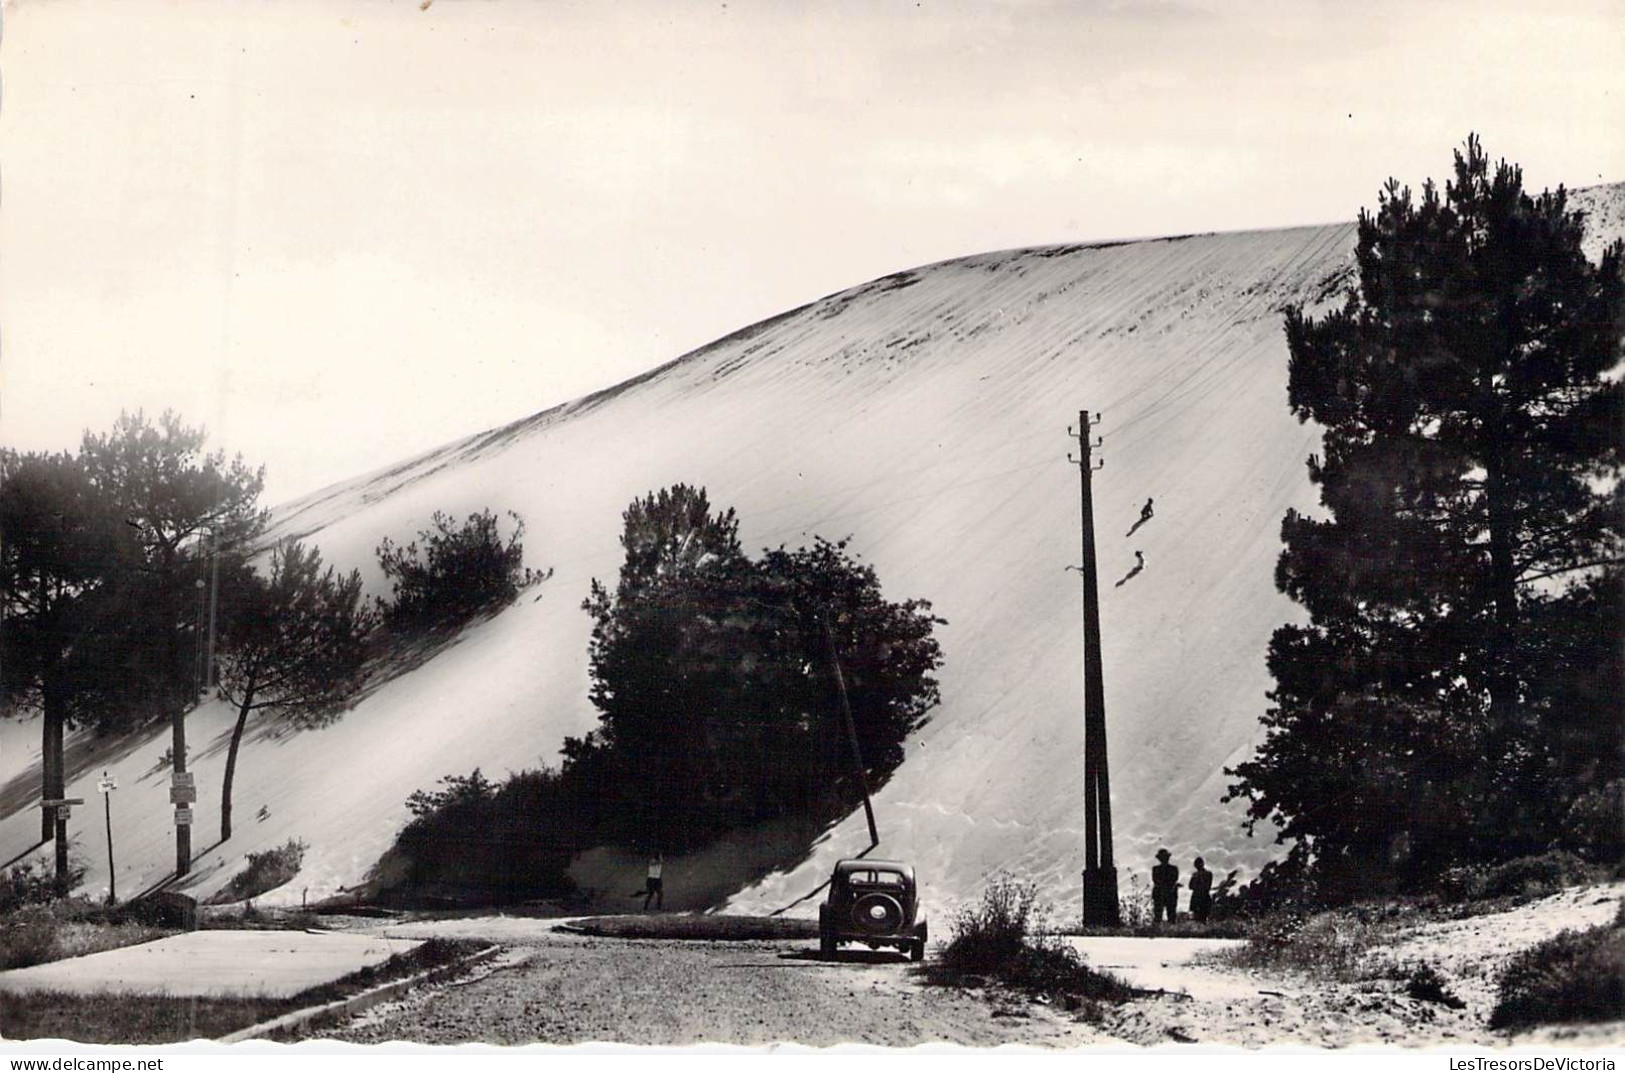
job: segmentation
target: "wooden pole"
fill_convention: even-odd
[[[854,759],[857,779],[862,792],[865,812],[871,841],[871,849],[880,844],[875,816],[867,785],[867,780],[858,739],[832,630],[826,612],[820,611],[820,616],[826,640],[830,662],[837,686],[843,717]]]
[[[1119,921],[1116,869],[1113,862],[1110,791],[1107,759],[1097,566],[1092,499],[1092,476],[1093,470],[1090,414],[1085,410],[1079,414],[1081,535],[1084,633],[1084,726],[1085,866],[1083,878],[1083,918],[1086,925],[1116,925]]]

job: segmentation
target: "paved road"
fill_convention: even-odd
[[[59,990],[82,994],[107,992],[162,993],[177,996],[250,996],[287,997],[337,979],[411,950],[419,943],[405,939],[388,939],[376,935],[267,930],[203,930],[175,935],[141,944],[0,973],[0,991]]]

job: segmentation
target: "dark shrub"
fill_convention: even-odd
[[[1619,1020],[1625,1008],[1625,911],[1612,923],[1585,931],[1567,931],[1516,956],[1501,979],[1498,1003],[1490,1018],[1491,1029],[1519,1029],[1544,1024]]]
[[[298,873],[307,845],[300,840],[290,839],[286,844],[267,851],[247,854],[247,863],[210,902],[214,904],[224,904],[252,898],[283,885],[289,881]]]
[[[952,980],[972,976],[989,977],[1011,987],[1035,992],[1117,1000],[1132,997],[1133,989],[1119,978],[1091,969],[1074,948],[1056,935],[1038,933],[1044,916],[1037,903],[1036,885],[1002,874],[990,878],[979,903],[961,909],[952,922],[952,938],[939,951],[934,970],[938,976]]]
[[[33,862],[25,862],[10,869],[0,881],[0,913],[7,913],[24,906],[45,904],[65,897],[83,878],[85,869],[81,866],[70,867],[69,873],[60,879],[53,874],[37,868]]]
[[[1453,1009],[1465,1008],[1465,1002],[1450,991],[1444,978],[1432,964],[1422,963],[1408,973],[1405,982],[1407,996],[1416,1000],[1442,1004]]]
[[[51,960],[56,957],[57,935],[60,923],[48,905],[33,904],[14,910],[0,920],[0,970],[26,967]]]
[[[593,843],[586,828],[590,804],[580,801],[576,784],[550,769],[520,771],[499,784],[491,782],[477,769],[467,776],[445,776],[437,790],[413,792],[406,804],[413,817],[399,835],[390,855],[398,876],[381,895],[387,901],[406,904],[496,904],[569,895],[575,888],[565,872],[573,855]]]
[[[409,634],[460,625],[479,614],[498,609],[515,599],[520,590],[549,576],[523,567],[523,518],[511,511],[513,533],[504,542],[498,517],[487,509],[469,516],[459,528],[444,512],[434,512],[431,527],[419,531],[417,540],[402,547],[385,538],[375,551],[381,568],[394,587],[392,600],[378,602],[386,624],[396,631]]]

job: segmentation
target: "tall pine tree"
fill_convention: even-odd
[[[337,718],[343,704],[355,693],[366,654],[366,638],[376,617],[361,601],[361,579],[357,570],[338,578],[331,566],[323,570],[320,552],[293,541],[272,550],[267,578],[251,573],[240,579],[224,633],[220,663],[220,692],[238,711],[228,747],[221,797],[221,841],[232,835],[232,791],[241,742],[250,714],[259,710],[302,729],[320,728]]]
[[[0,667],[0,689],[7,714],[39,713],[42,721],[42,798],[63,798],[65,788],[64,731],[81,724],[109,730],[141,719],[154,685],[139,656],[145,623],[138,546],[105,497],[89,481],[78,459],[68,454],[21,454],[0,450]],[[42,814],[42,840],[54,836],[52,816]]]
[[[1234,769],[1230,796],[1250,799],[1250,824],[1269,817],[1287,838],[1313,849],[1325,873],[1425,875],[1453,859],[1491,858],[1545,847],[1573,797],[1619,774],[1619,697],[1570,687],[1577,663],[1617,641],[1621,552],[1620,466],[1625,457],[1625,391],[1613,371],[1625,355],[1625,284],[1620,243],[1591,263],[1582,252],[1583,220],[1562,189],[1530,197],[1516,165],[1490,163],[1477,138],[1469,138],[1442,193],[1429,181],[1418,198],[1390,179],[1374,213],[1361,212],[1358,230],[1359,285],[1343,307],[1316,318],[1297,307],[1286,312],[1291,409],[1325,428],[1323,456],[1308,460],[1325,516],[1286,515],[1276,583],[1309,612],[1310,623],[1277,629],[1268,654],[1276,685],[1259,754]]]

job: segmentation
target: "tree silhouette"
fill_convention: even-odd
[[[1271,817],[1285,839],[1311,841],[1322,862],[1343,861],[1349,870],[1423,874],[1455,858],[1495,856],[1543,847],[1553,834],[1556,814],[1578,788],[1562,784],[1561,771],[1578,771],[1573,750],[1612,750],[1582,781],[1618,777],[1618,696],[1579,715],[1579,738],[1556,731],[1578,713],[1557,711],[1555,696],[1576,649],[1599,650],[1620,628],[1576,610],[1619,581],[1625,391],[1609,371],[1621,360],[1625,321],[1622,245],[1616,243],[1593,265],[1582,252],[1583,221],[1561,189],[1531,197],[1516,166],[1490,163],[1477,138],[1469,138],[1442,193],[1429,181],[1418,199],[1392,179],[1358,223],[1358,286],[1342,307],[1316,317],[1297,307],[1286,311],[1290,405],[1297,416],[1325,427],[1323,455],[1308,460],[1325,516],[1287,513],[1276,583],[1309,612],[1310,622],[1277,629],[1268,659],[1277,684],[1258,756],[1236,767],[1229,796],[1250,799],[1250,824]]]

